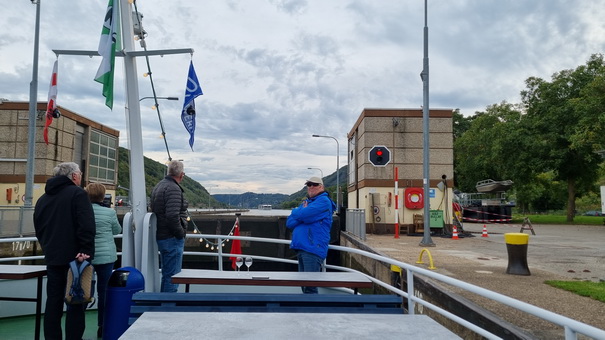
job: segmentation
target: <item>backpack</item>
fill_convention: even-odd
[[[96,276],[93,268],[89,261],[85,260],[81,262],[74,260],[69,263],[69,268],[67,278],[67,282],[65,294],[65,303],[68,305],[83,305],[94,304],[94,292],[96,280]]]

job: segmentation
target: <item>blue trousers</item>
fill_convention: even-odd
[[[68,265],[47,265],[47,284],[46,288],[47,296],[44,318],[44,338],[48,340],[63,340],[61,324],[67,280]],[[74,339],[81,340],[85,329],[85,312],[86,304],[81,305],[69,305],[66,312],[65,331],[65,339],[69,340]]]
[[[179,285],[171,283],[171,277],[181,271],[185,239],[177,239],[173,237],[168,239],[161,240],[157,240],[158,247],[160,254],[161,267],[162,271],[161,286],[161,292],[177,292]]]
[[[97,275],[97,295],[98,317],[98,326],[101,327],[103,326],[104,317],[105,309],[105,303],[106,293],[108,282],[113,271],[114,263],[108,263],[106,264],[97,264],[93,265],[94,268]]]
[[[301,250],[297,250],[298,266],[298,272],[319,272],[322,270],[322,266],[324,259],[317,255]],[[303,293],[308,294],[318,294],[318,287],[301,287]]]

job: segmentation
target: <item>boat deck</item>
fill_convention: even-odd
[[[2,331],[2,339],[18,340],[25,339],[34,339],[34,327],[33,327],[35,316],[33,315],[29,315],[27,316],[23,316],[7,318],[0,318],[0,328]],[[83,338],[86,339],[97,339],[97,310],[90,310],[86,312],[86,324],[87,326]],[[65,321],[65,315],[63,319]],[[43,321],[44,316],[42,316]]]

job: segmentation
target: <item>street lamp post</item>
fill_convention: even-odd
[[[155,103],[153,107],[153,109],[157,109],[158,117],[160,125],[162,132],[162,137],[164,140],[167,153],[168,157],[169,162],[170,161],[172,160],[167,142],[165,135],[165,132],[160,112],[159,106],[158,99],[173,100],[179,100],[179,98],[177,97],[164,97],[150,96],[146,96],[148,97],[143,97],[139,99],[139,103],[140,102],[145,99],[154,99]]]
[[[337,201],[337,208],[339,213],[340,211],[340,191],[339,170],[339,144],[338,140],[334,137],[333,136],[319,135],[315,134],[311,136],[314,137],[331,138],[336,141],[337,147],[337,152],[336,171],[336,175],[337,187],[336,191]]]
[[[313,170],[319,170],[321,175],[322,181],[323,179],[323,171],[319,168],[313,167],[309,167],[306,169]]]
[[[430,202],[429,198],[430,184],[429,137],[429,119],[430,115],[429,106],[429,69],[428,46],[428,21],[427,0],[424,0],[424,48],[423,69],[421,73],[421,76],[423,84],[423,163],[423,171],[424,193],[425,200],[424,207],[424,229],[423,238],[419,245],[422,246],[435,246],[430,235],[430,223],[429,218],[430,208]]]
[[[153,99],[151,98],[160,99],[169,100],[173,101],[177,101],[180,99],[177,97],[161,97],[145,96],[147,97],[143,97],[138,101],[141,101],[145,99]]]

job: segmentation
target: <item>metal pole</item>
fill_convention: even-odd
[[[312,167],[308,167],[309,170],[316,169],[314,170],[319,170],[321,175],[322,181],[323,179],[323,172],[320,168]]]
[[[398,167],[394,167],[394,188],[395,210],[395,238],[400,238],[399,214],[398,199]]]
[[[125,110],[128,132],[128,141],[130,148],[130,193],[132,198],[133,230],[127,229],[131,226],[124,227],[123,253],[128,251],[128,256],[122,256],[122,266],[133,266],[142,271],[142,255],[144,224],[144,219],[147,212],[147,202],[145,186],[145,176],[140,175],[145,173],[143,159],[142,125],[140,112],[139,91],[136,70],[136,57],[126,54],[123,59],[125,72],[126,96],[127,100]],[[125,52],[134,51],[134,35],[132,23],[132,7],[127,0],[119,0],[119,7],[122,32],[122,44]]]
[[[435,246],[431,238],[430,233],[429,215],[430,213],[430,197],[429,190],[430,184],[429,163],[429,69],[428,46],[428,39],[427,0],[425,0],[424,5],[425,9],[424,14],[425,18],[424,35],[424,48],[423,69],[421,76],[423,83],[423,164],[424,204],[424,229],[423,238],[419,246]]]
[[[34,43],[33,68],[32,75],[32,80],[30,84],[29,105],[28,139],[28,152],[26,174],[26,184],[24,208],[32,208],[33,204],[33,191],[35,171],[35,151],[36,129],[37,98],[38,86],[38,63],[40,16],[40,4],[41,0],[32,1],[36,6],[35,36]]]
[[[313,137],[316,137],[331,138],[336,141],[337,145],[337,149],[336,174],[337,187],[336,189],[337,203],[336,201],[337,205],[338,213],[340,210],[340,191],[339,170],[339,144],[338,140],[334,137],[332,136],[318,135],[314,134]]]

